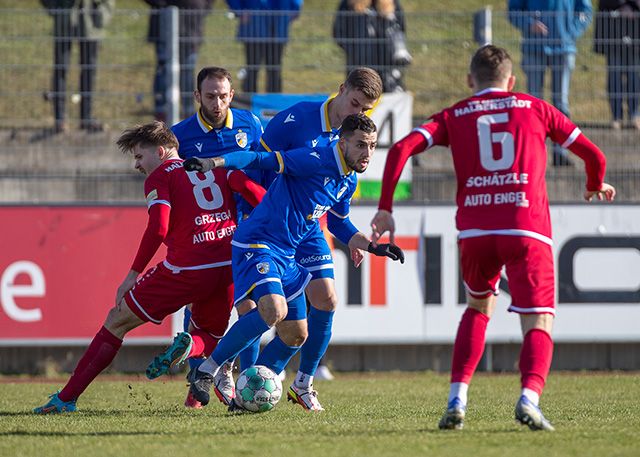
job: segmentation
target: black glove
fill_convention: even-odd
[[[203,171],[203,167],[201,162],[198,158],[194,157],[192,157],[187,159],[183,162],[183,166],[186,171],[194,171],[201,172]]]
[[[371,241],[366,251],[377,256],[385,256],[395,261],[399,260],[402,263],[404,263],[404,253],[398,246],[386,243],[381,243],[374,247]]]

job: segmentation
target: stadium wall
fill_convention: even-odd
[[[127,270],[147,218],[144,206],[6,206],[0,208],[4,231],[0,253],[0,373],[41,373],[71,370],[112,304],[113,293]],[[329,359],[336,370],[422,369],[448,370],[456,326],[465,304],[458,271],[456,233],[453,224],[455,209],[450,206],[400,206],[394,211],[397,219],[397,242],[405,249],[407,260],[404,265],[369,257],[358,271],[349,266],[345,248],[338,246],[334,252],[337,286],[340,302]],[[554,205],[552,209],[558,288],[558,312],[554,334],[557,344],[554,369],[640,369],[640,286],[637,274],[640,266],[640,209],[635,205]],[[488,333],[488,345],[483,365],[486,370],[509,371],[516,367],[520,332],[517,317],[505,311],[509,302],[508,287],[503,288]],[[166,345],[182,323],[178,314],[160,326],[146,325],[131,334],[114,366],[117,371],[139,372],[161,345]],[[350,215],[358,227],[367,227],[375,208],[358,205]]]

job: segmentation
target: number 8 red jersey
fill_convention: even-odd
[[[486,89],[433,116],[432,121],[414,130],[423,135],[429,147],[433,145],[450,146],[457,178],[457,210],[456,222],[461,238],[490,234],[530,236],[551,244],[551,227],[545,178],[547,151],[545,143],[547,137],[564,147],[571,145],[581,132],[570,120],[554,107],[540,99],[521,93],[506,92],[498,89]]]
[[[145,179],[144,188],[147,204],[149,208],[157,204],[167,205],[171,208],[168,232],[164,241],[167,246],[167,254],[165,265],[169,268],[176,267],[182,269],[201,269],[231,264],[231,239],[236,227],[236,207],[232,191],[227,182],[227,170],[217,169],[206,173],[186,172],[183,167],[181,158],[164,162]]]

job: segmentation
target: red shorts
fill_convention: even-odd
[[[499,235],[484,236],[467,238],[458,241],[460,250],[462,275],[467,292],[474,298],[484,298],[497,293],[501,270],[505,265],[512,302],[509,311],[525,314],[555,314],[555,282],[552,246],[531,237]]]
[[[233,284],[231,266],[227,266],[198,270],[181,270],[177,274],[160,263],[145,272],[138,280],[135,286],[125,294],[125,300],[130,309],[142,320],[158,324],[166,317],[187,305],[192,303],[191,309],[192,315],[191,320],[195,327],[207,332],[218,338],[222,337],[227,328],[233,304]]]

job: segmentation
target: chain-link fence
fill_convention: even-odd
[[[56,56],[54,17],[41,8],[0,9],[0,136],[1,142],[0,189],[3,201],[138,201],[138,178],[113,145],[114,137],[125,127],[159,116],[154,81],[156,74],[156,44],[149,41],[150,9],[116,10],[93,49],[80,50],[76,40],[62,40],[72,45],[64,84],[54,82],[63,62]],[[465,81],[469,59],[478,44],[474,42],[473,12],[413,12],[405,15],[406,43],[412,62],[380,61],[381,39],[338,38],[335,12],[303,9],[291,25],[288,41],[282,44],[282,91],[288,93],[330,93],[336,90],[346,74],[348,49],[362,45],[356,60],[372,54],[378,69],[396,79],[395,91],[404,88],[414,95],[414,123],[419,123],[435,112],[470,94]],[[633,102],[639,90],[632,79],[638,75],[638,62],[633,59],[640,48],[635,29],[625,25],[631,50],[617,60],[607,54],[620,39],[615,14],[595,15],[577,40],[575,64],[567,99],[572,118],[607,154],[609,161],[608,179],[621,188],[621,201],[640,201],[639,161],[635,158],[640,131],[634,123]],[[239,19],[226,11],[217,9],[205,12],[193,11],[185,14],[202,17],[203,41],[197,52],[182,60],[197,69],[208,64],[227,67],[234,75],[238,101],[246,100],[244,89],[250,89],[247,78],[252,68],[247,66],[247,45],[235,37]],[[447,153],[435,151],[414,161],[413,198],[420,201],[453,202],[454,182]],[[509,49],[516,65],[517,90],[527,91],[527,78],[523,71],[522,30],[514,26],[528,18],[510,15],[504,11],[492,11],[491,41]],[[583,166],[578,159],[573,167],[549,168],[550,198],[557,201],[579,200],[584,183]],[[274,87],[265,77],[264,65],[273,70],[278,56],[264,56],[255,86],[258,93]],[[95,68],[95,82],[89,85],[79,66],[80,54],[95,51],[96,56],[84,56],[82,69]],[[182,85],[182,116],[196,108],[188,102],[192,96],[188,85]],[[607,33],[600,37],[600,53],[594,52],[594,23],[600,20]],[[551,101],[551,73],[538,88],[545,98]],[[180,45],[185,48],[199,38],[180,34]],[[56,114],[56,100],[65,102],[64,117]],[[86,101],[90,93],[91,109],[87,115]],[[629,23],[637,24],[640,20],[636,14]],[[620,73],[620,83],[609,82]]]

